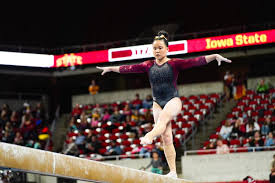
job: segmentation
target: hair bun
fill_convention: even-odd
[[[167,31],[163,30],[161,30],[158,32],[158,36],[164,35],[167,40],[168,40],[168,36],[169,36]]]

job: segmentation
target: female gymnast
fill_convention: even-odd
[[[218,54],[214,54],[188,59],[171,58],[166,57],[169,50],[168,45],[168,33],[165,31],[160,31],[157,36],[154,37],[152,45],[153,49],[154,60],[149,60],[138,64],[106,67],[96,67],[102,70],[102,75],[108,72],[127,73],[143,73],[147,71],[153,95],[153,113],[155,124],[154,128],[143,137],[141,139],[141,145],[150,144],[155,137],[161,136],[163,141],[163,145],[165,156],[169,165],[170,171],[167,175],[168,176],[177,178],[176,167],[176,154],[173,142],[171,119],[179,114],[182,108],[182,103],[180,99],[176,85],[178,75],[180,71],[193,67],[204,65],[212,61],[217,60],[219,67],[222,61],[229,63],[232,61]]]

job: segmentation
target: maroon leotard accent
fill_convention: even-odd
[[[129,65],[124,65],[119,67],[119,73],[141,73],[148,72],[149,79],[153,92],[153,97],[155,102],[156,102],[163,108],[168,101],[175,97],[179,97],[176,84],[179,72],[179,71],[187,69],[192,67],[199,66],[207,64],[205,56],[202,56],[194,58],[188,59],[183,59],[173,58],[161,65],[158,65],[154,60],[150,60],[143,62],[139,64]]]

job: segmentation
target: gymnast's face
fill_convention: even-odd
[[[154,57],[158,60],[161,60],[166,57],[169,50],[169,49],[165,44],[163,40],[155,40],[153,43],[153,53]]]

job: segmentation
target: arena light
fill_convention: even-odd
[[[54,63],[54,57],[53,55],[37,54],[24,53],[8,52],[0,51],[0,65],[8,65],[19,66],[38,67],[44,67],[46,68],[53,67]]]

